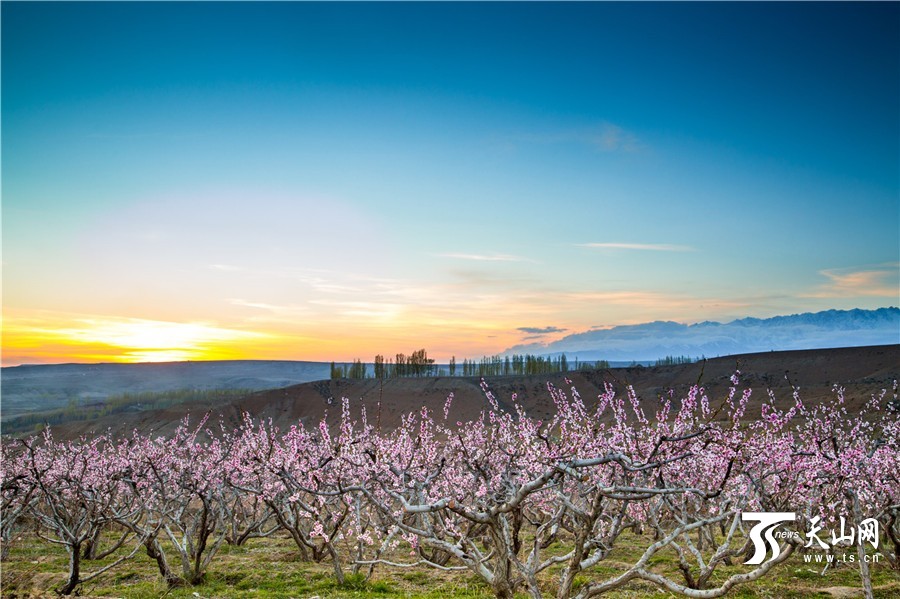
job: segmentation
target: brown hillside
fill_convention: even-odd
[[[890,392],[894,380],[900,378],[900,345],[870,347],[759,353],[718,358],[695,364],[653,367],[637,367],[537,376],[488,377],[487,382],[503,407],[510,407],[513,392],[529,414],[541,418],[549,416],[555,408],[545,387],[548,382],[567,390],[573,385],[591,407],[607,382],[621,391],[630,383],[648,406],[648,416],[659,403],[659,397],[672,388],[677,399],[697,382],[704,386],[714,404],[727,394],[731,376],[736,368],[742,371],[742,385],[754,388],[754,396],[748,418],[756,416],[767,389],[773,389],[779,406],[784,407],[791,405],[791,384],[798,386],[804,402],[810,404],[831,397],[833,385],[843,385],[850,410],[884,388]],[[349,398],[353,416],[358,418],[362,405],[366,408],[370,422],[386,428],[396,426],[401,415],[425,406],[440,416],[447,396],[453,391],[455,397],[450,414],[451,421],[475,419],[487,404],[476,377],[422,377],[384,380],[383,384],[373,379],[320,381],[255,393],[223,405],[185,404],[162,410],[115,415],[94,421],[62,425],[54,429],[56,436],[69,437],[110,429],[121,434],[136,429],[145,432],[152,430],[164,434],[173,429],[188,412],[194,421],[209,410],[212,422],[222,419],[228,427],[236,424],[245,410],[255,418],[271,419],[283,430],[300,421],[308,425],[319,420],[327,413],[329,421],[334,422],[340,416],[342,396]]]

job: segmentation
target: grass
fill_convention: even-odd
[[[81,587],[81,596],[132,599],[156,598],[187,599],[306,599],[317,596],[321,598],[458,599],[484,599],[492,597],[490,589],[469,571],[446,572],[423,567],[414,569],[380,566],[368,582],[362,574],[347,573],[345,584],[337,585],[330,564],[301,562],[290,538],[274,536],[266,539],[251,539],[242,547],[224,546],[213,560],[203,584],[194,587],[167,589],[151,560],[142,553]],[[13,542],[8,560],[3,561],[0,597],[14,599],[56,596],[52,590],[64,581],[67,568],[66,552],[27,535]],[[738,587],[727,596],[742,598],[784,598],[831,597],[824,589],[838,587],[860,588],[859,574],[855,563],[833,567],[821,575],[822,565],[808,564],[796,555],[761,580]],[[639,541],[626,536],[609,557],[590,572],[578,576],[579,585],[614,575],[635,561],[642,551]],[[879,599],[900,598],[900,576],[883,562],[872,566],[873,583]],[[634,582],[605,596],[615,599],[673,596],[647,583]],[[654,569],[680,581],[675,553],[667,552],[656,557]],[[541,578],[542,589],[551,594],[559,566]],[[740,566],[720,568],[715,578],[719,581],[739,570]],[[84,561],[83,572],[89,572],[106,562]],[[550,546],[549,553],[563,551],[563,546]]]
[[[156,410],[189,402],[201,402],[211,406],[221,404],[233,399],[242,397],[252,393],[252,389],[183,389],[158,392],[128,393],[114,396],[85,405],[73,399],[67,406],[25,414],[3,421],[4,434],[39,433],[46,426],[54,426],[70,422],[94,420],[104,416],[130,412]]]

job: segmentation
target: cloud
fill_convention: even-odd
[[[384,320],[397,319],[406,308],[405,304],[377,301],[345,301],[322,298],[310,300],[310,304],[328,308],[335,315],[340,317],[361,318],[376,318]]]
[[[439,257],[457,259],[477,261],[504,262],[533,262],[533,260],[520,256],[505,254],[479,254],[457,253],[443,253],[438,255]]]
[[[559,333],[567,331],[567,329],[553,326],[549,326],[547,327],[519,327],[517,330],[527,334],[536,335],[542,335],[552,333]]]
[[[620,242],[595,242],[589,243],[576,244],[580,247],[595,249],[630,250],[647,251],[682,252],[695,251],[695,249],[689,246],[670,244],[621,243]]]
[[[605,152],[636,152],[642,150],[645,146],[636,134],[612,123],[603,121],[595,125],[574,129],[563,129],[559,130],[524,134],[510,137],[506,142],[507,146],[515,147],[517,143],[547,144],[581,144]]]
[[[871,267],[838,269],[825,269],[818,273],[825,277],[829,280],[804,297],[827,298],[858,297],[864,296],[897,298],[900,281],[900,263],[887,263]]]
[[[701,319],[739,317],[764,300],[764,296],[759,296],[737,299],[725,297],[656,291],[628,290],[605,291],[601,290],[587,290],[561,292],[553,296],[554,305],[559,306],[570,319],[579,319],[585,321],[598,315],[597,306],[602,306],[604,319],[616,318],[618,325],[668,319],[694,321],[699,314]]]
[[[236,272],[245,270],[242,267],[233,265],[223,264],[212,264],[208,267],[214,270],[226,272]]]
[[[307,313],[309,312],[309,307],[302,305],[293,304],[285,305],[251,301],[240,298],[232,298],[227,300],[228,303],[235,306],[252,308],[266,311],[280,315],[291,315],[295,316]]]
[[[604,123],[597,131],[589,135],[589,143],[594,146],[606,151],[620,151],[634,152],[642,147],[635,135],[618,126],[608,123]]]

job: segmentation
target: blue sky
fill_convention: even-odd
[[[564,4],[472,3],[2,3],[2,167],[4,362],[233,358],[348,359],[425,348],[438,357],[495,354],[550,326],[542,341],[596,327],[664,319],[686,323],[839,308],[897,305],[900,241],[900,6],[896,3],[568,3]]]

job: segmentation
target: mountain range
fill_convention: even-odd
[[[694,324],[660,321],[635,325],[626,325],[572,334],[553,342],[518,345],[507,349],[503,354],[566,354],[569,359],[621,361],[646,361],[668,356],[711,357],[758,352],[900,344],[900,307],[873,309],[832,310],[766,318],[744,318],[725,323],[707,321]]]

